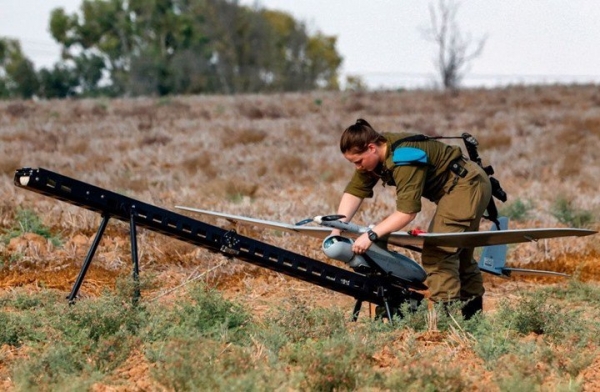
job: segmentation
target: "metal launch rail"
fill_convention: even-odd
[[[323,287],[354,297],[357,301],[352,316],[353,320],[357,319],[363,300],[382,306],[391,321],[390,306],[398,307],[405,302],[414,304],[422,299],[422,294],[411,291],[400,283],[388,277],[379,275],[364,275],[336,267],[266,243],[240,235],[232,230],[226,230],[150,204],[41,168],[23,168],[17,170],[14,177],[14,184],[19,187],[73,204],[100,213],[102,220],[76,280],[68,297],[69,302],[74,302],[110,218],[114,218],[130,224],[130,236],[133,267],[133,279],[137,284],[139,276],[136,227],[141,227],[164,234],[227,256],[236,258]],[[137,287],[135,294],[135,301],[141,296]]]

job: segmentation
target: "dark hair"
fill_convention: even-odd
[[[340,149],[343,154],[347,152],[355,153],[359,154],[367,150],[369,144],[373,143],[379,145],[383,144],[387,141],[382,135],[375,131],[367,121],[363,119],[358,119],[355,124],[352,125],[345,129],[341,137],[340,144]]]

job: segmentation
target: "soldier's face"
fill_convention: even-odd
[[[346,152],[344,155],[345,158],[354,165],[357,170],[362,171],[373,171],[378,166],[379,162],[379,157],[378,150],[375,144],[369,144],[367,150],[361,153],[356,153]]]

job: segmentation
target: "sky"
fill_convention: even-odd
[[[473,46],[480,38],[487,37],[483,51],[480,56],[472,60],[462,85],[473,87],[492,87],[511,84],[546,83],[600,83],[600,3],[596,0],[461,0],[456,19],[461,32],[472,36]],[[372,88],[425,88],[434,86],[437,78],[434,62],[437,46],[424,38],[423,29],[430,27],[429,5],[433,0],[240,0],[241,4],[285,11],[293,15],[295,19],[304,22],[311,33],[319,31],[327,35],[337,36],[337,49],[344,60],[340,71],[342,85],[347,75],[359,76]],[[50,67],[59,60],[59,47],[50,35],[48,27],[51,9],[62,7],[70,14],[79,10],[82,0],[0,0],[0,36],[19,39],[24,52],[35,64],[37,68]]]

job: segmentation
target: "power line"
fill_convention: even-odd
[[[600,78],[600,74],[529,74],[525,73],[521,74],[484,73],[466,73],[465,77],[472,79],[523,78]],[[409,72],[404,71],[400,72],[388,71],[369,71],[365,72],[359,71],[346,71],[345,75],[357,75],[379,77],[377,76],[386,77],[403,77],[426,78],[437,76],[436,72]]]
[[[541,85],[552,84],[596,84],[600,83],[600,75],[586,74],[529,74],[525,73],[521,74],[515,73],[510,74],[496,73],[466,73],[461,81],[461,85],[465,87],[497,87],[511,85],[520,85],[537,84]],[[417,88],[428,88],[440,84],[440,75],[434,72],[417,72],[403,71],[399,72],[387,71],[355,72],[346,71],[342,73],[342,79],[347,76],[353,76],[361,78],[367,86],[372,89]]]

